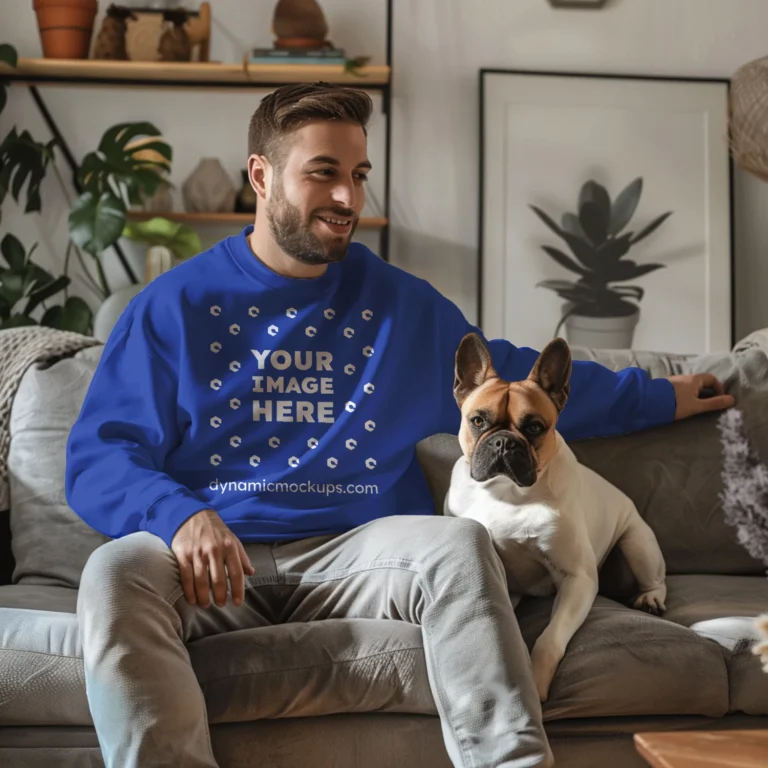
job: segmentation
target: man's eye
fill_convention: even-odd
[[[327,168],[323,169],[319,169],[313,172],[316,174],[325,175],[330,175],[334,172],[332,171],[334,170]]]
[[[357,174],[358,181],[359,180],[363,182],[367,182],[368,180],[368,176],[365,174],[364,174],[360,173],[362,174]]]

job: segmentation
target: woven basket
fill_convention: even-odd
[[[739,68],[733,76],[731,83],[730,108],[730,121],[731,149],[735,164],[742,169],[768,181],[768,56],[745,64]]]

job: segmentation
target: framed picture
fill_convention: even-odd
[[[700,354],[730,349],[733,344],[733,171],[728,142],[728,80],[593,75],[489,70],[480,71],[480,233],[478,295],[479,324],[485,334],[540,349],[555,335],[563,336],[571,345],[599,349],[628,349],[683,354]]]

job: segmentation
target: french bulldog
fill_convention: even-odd
[[[505,569],[512,603],[516,607],[522,596],[556,596],[549,623],[531,649],[531,662],[540,700],[546,702],[556,670],[572,637],[585,620],[598,592],[598,572],[613,547],[618,545],[641,590],[633,601],[634,607],[660,616],[666,609],[666,565],[654,533],[625,494],[594,471],[580,463],[557,429],[557,421],[569,397],[572,360],[570,348],[562,338],[553,339],[543,350],[526,380],[512,382],[500,378],[493,366],[490,351],[479,334],[467,334],[460,343],[455,360],[454,396],[462,414],[459,438],[462,454],[454,465],[444,505],[444,515],[474,518],[487,527]]]

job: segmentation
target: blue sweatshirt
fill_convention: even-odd
[[[353,244],[344,262],[330,264],[321,278],[297,279],[277,275],[255,257],[247,241],[249,227],[151,281],[128,305],[109,336],[67,446],[66,495],[69,505],[89,526],[114,539],[143,529],[157,535],[169,546],[177,530],[193,513],[212,507],[243,542],[278,541],[343,532],[377,518],[399,514],[433,515],[433,501],[414,452],[418,441],[436,433],[458,433],[461,415],[453,396],[455,352],[464,334],[477,331],[454,305],[424,280],[383,261],[361,244]],[[675,395],[669,380],[651,379],[639,368],[615,373],[592,362],[573,362],[570,398],[558,425],[567,440],[635,431],[673,420]],[[513,380],[527,377],[539,353],[501,339],[488,342],[499,375]]]

